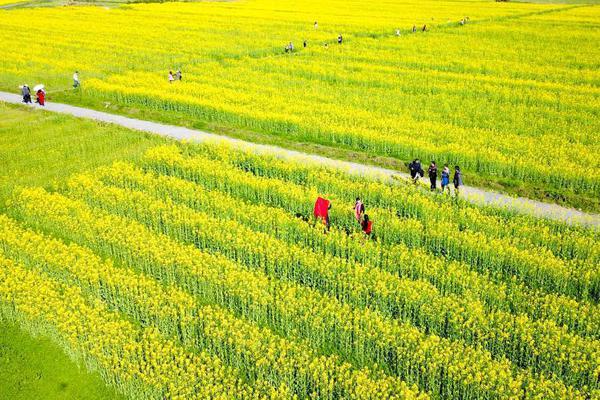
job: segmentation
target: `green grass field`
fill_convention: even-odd
[[[10,106],[0,102],[0,157],[2,168],[0,179],[0,210],[4,209],[5,200],[16,187],[36,185],[51,187],[71,174],[118,160],[134,160],[149,147],[164,142],[158,137],[111,127],[107,129],[97,123],[20,107]],[[28,333],[5,321],[0,321],[0,399],[21,400],[43,399],[48,400],[81,400],[120,399],[121,395],[106,387],[97,374],[87,372],[66,356],[61,348],[46,338],[33,338]]]

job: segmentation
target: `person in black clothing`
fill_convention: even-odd
[[[428,175],[430,179],[431,186],[431,190],[434,191],[436,190],[437,172],[437,166],[435,162],[436,161],[432,161],[428,169]]]
[[[341,34],[339,35],[337,41],[338,39],[338,44],[340,44],[341,46],[343,39],[343,38]]]
[[[306,48],[307,46],[307,40],[304,40],[303,43],[303,47]]]
[[[31,96],[31,92],[29,86],[26,84],[22,86],[21,91],[22,91],[23,103],[27,104],[31,104],[32,103]]]
[[[453,181],[455,189],[455,195],[457,195],[458,197],[459,191],[459,187],[463,185],[462,174],[459,166],[455,166],[455,171],[453,179]]]
[[[411,177],[412,178],[414,183],[417,183],[420,177],[424,176],[424,172],[421,166],[420,160],[419,159],[415,159],[409,164],[409,168]]]
[[[426,25],[427,24],[423,25],[422,30],[422,32],[426,32],[427,28]]]

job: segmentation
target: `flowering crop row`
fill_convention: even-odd
[[[377,309],[385,315],[408,320],[416,325],[446,337],[463,340],[473,344],[481,344],[497,357],[505,356],[518,365],[559,375],[567,382],[579,385],[595,385],[596,354],[600,354],[600,341],[586,339],[569,333],[553,321],[541,320],[533,322],[525,316],[517,316],[501,311],[486,313],[480,301],[461,296],[441,295],[433,285],[419,280],[403,279],[377,268],[371,268],[336,257],[316,253],[308,248],[284,242],[223,217],[216,218],[167,201],[157,200],[140,192],[102,186],[90,176],[81,176],[70,181],[71,195],[85,199],[91,204],[110,212],[134,218],[160,232],[210,251],[216,251],[250,267],[264,270],[267,274],[313,287],[355,306]],[[221,229],[205,229],[217,225]]]
[[[390,209],[370,208],[369,214],[377,223],[375,233],[385,243],[403,242],[411,247],[425,247],[437,254],[441,253],[449,258],[467,262],[476,270],[490,274],[496,279],[511,281],[515,279],[532,288],[552,293],[560,293],[582,299],[597,299],[600,295],[600,273],[592,263],[575,263],[557,258],[546,252],[540,258],[536,252],[524,251],[495,239],[488,239],[484,234],[462,231],[458,234],[448,234],[456,230],[452,223],[440,221],[434,230],[425,231],[422,222],[414,219],[398,219]],[[273,178],[265,178],[221,165],[217,167],[204,157],[183,157],[176,147],[159,147],[148,151],[145,165],[161,173],[170,174],[194,181],[201,181],[205,185],[237,195],[274,206],[285,208],[294,213],[309,215],[315,198],[321,193],[331,193],[328,197],[337,205],[331,213],[337,224],[350,229],[355,226],[352,213],[348,212],[352,206],[351,200],[357,192],[351,188],[331,185],[319,191],[317,187],[299,185]]]
[[[202,306],[189,294],[174,286],[163,287],[160,283],[137,272],[113,266],[111,262],[102,260],[89,250],[73,244],[66,245],[59,241],[22,228],[8,218],[0,216],[0,247],[13,258],[58,279],[64,278],[68,284],[74,284],[93,294],[92,298],[100,298],[108,304],[138,321],[148,321],[162,332],[176,338],[183,344],[198,350],[208,350],[235,367],[245,377],[252,377],[254,382],[285,382],[278,385],[278,392],[287,393],[287,388],[299,396],[316,396],[320,398],[374,398],[375,392],[385,399],[398,398],[422,398],[396,378],[381,376],[372,378],[369,370],[358,371],[352,370],[347,363],[340,363],[337,357],[318,356],[306,345],[279,337],[271,331],[237,318],[230,312],[217,306]]]
[[[452,293],[460,296],[475,295],[484,303],[487,309],[508,311],[517,314],[524,313],[535,319],[551,319],[579,333],[597,338],[599,334],[597,327],[600,322],[600,311],[597,306],[555,295],[527,291],[523,286],[496,284],[485,277],[469,270],[466,265],[428,254],[419,249],[410,249],[402,244],[387,246],[375,241],[365,241],[361,234],[348,235],[334,227],[324,236],[322,226],[306,223],[278,208],[247,203],[221,192],[204,190],[202,186],[175,177],[146,173],[128,164],[120,163],[113,166],[96,170],[94,176],[107,185],[140,190],[157,198],[188,206],[214,217],[232,219],[255,230],[269,234],[290,244],[299,243],[316,251],[363,264],[369,268],[380,268],[403,277],[430,280],[443,294]],[[77,181],[83,178],[76,178],[71,184],[77,186]]]
[[[166,398],[171,399],[192,399],[268,398],[258,391],[242,383],[233,369],[225,367],[219,358],[202,353],[192,354],[185,351],[152,328],[139,328],[108,309],[101,301],[87,302],[80,288],[59,283],[35,271],[31,271],[0,254],[0,315],[15,321],[34,332],[51,336],[73,357],[84,360],[88,366],[99,369],[107,381],[133,398],[146,399]],[[266,393],[273,396],[277,392]]]
[[[90,209],[81,203],[39,189],[22,191],[15,199],[12,210],[29,223],[51,228],[63,235],[70,235],[70,239],[86,243],[96,249],[133,264],[166,283],[176,283],[192,293],[223,302],[249,318],[275,326],[283,333],[305,336],[312,345],[333,349],[357,365],[369,365],[377,363],[410,383],[415,382],[425,391],[434,395],[508,398],[525,394],[533,397],[540,395],[545,398],[582,397],[581,393],[554,380],[535,376],[526,369],[517,371],[505,360],[493,360],[488,352],[430,334],[426,334],[406,323],[386,318],[373,310],[352,308],[306,287],[271,279],[257,271],[247,270],[221,257],[205,254],[192,247],[179,244],[164,236],[151,233],[137,223]]]

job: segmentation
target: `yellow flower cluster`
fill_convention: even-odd
[[[79,285],[98,296],[106,303],[138,321],[155,324],[161,332],[178,338],[182,343],[196,349],[209,348],[222,358],[226,359],[247,376],[256,376],[263,381],[286,381],[278,388],[289,388],[298,395],[310,394],[322,398],[377,398],[368,394],[372,391],[380,394],[382,399],[403,398],[426,399],[428,396],[420,396],[397,378],[382,376],[372,377],[369,370],[352,370],[349,364],[339,362],[338,357],[317,356],[311,348],[302,343],[279,337],[271,331],[235,317],[232,313],[219,307],[199,305],[191,295],[180,289],[171,285],[164,287],[154,280],[142,274],[127,269],[114,267],[110,261],[103,261],[91,251],[74,244],[68,245],[23,228],[8,218],[0,215],[0,248],[13,257],[53,277],[59,278],[67,274],[67,282]]]
[[[585,398],[584,394],[552,377],[546,378],[533,373],[528,368],[518,369],[504,358],[494,359],[488,351],[419,330],[409,323],[390,318],[369,308],[354,307],[329,295],[299,284],[271,278],[262,272],[236,264],[222,257],[204,253],[191,246],[177,243],[165,235],[153,233],[132,220],[112,215],[57,194],[51,194],[39,189],[22,191],[13,202],[13,212],[28,223],[57,231],[73,240],[85,243],[99,252],[136,266],[166,284],[175,284],[190,293],[201,296],[205,300],[234,309],[238,313],[260,324],[269,324],[290,335],[298,335],[307,339],[313,347],[334,349],[358,366],[380,365],[410,383],[416,383],[431,394],[453,397],[463,396],[505,398],[517,398],[526,389],[528,396],[548,398]],[[149,211],[162,214],[158,205],[149,205]],[[251,257],[258,264],[260,256]],[[447,383],[441,385],[440,379]]]
[[[36,271],[32,271],[0,254],[0,313],[18,322],[24,327],[33,326],[36,332],[43,332],[54,337],[73,356],[84,360],[89,365],[100,369],[105,378],[125,393],[137,399],[193,399],[267,398],[237,379],[234,370],[225,366],[220,359],[202,352],[189,353],[161,335],[155,328],[139,328],[111,311],[101,301],[87,301],[80,288],[59,283]]]
[[[83,102],[99,105],[105,102],[148,110],[166,119],[181,118],[233,128],[243,128],[279,136],[291,141],[312,142],[406,161],[416,157],[460,164],[464,169],[488,179],[523,181],[529,188],[591,197],[599,195],[597,120],[598,99],[596,61],[598,34],[594,28],[600,19],[598,7],[573,8],[555,4],[495,4],[482,2],[404,1],[400,3],[388,1],[362,2],[303,0],[292,5],[274,0],[256,0],[235,2],[209,1],[181,3],[139,4],[115,8],[94,7],[24,8],[0,12],[0,86],[15,89],[20,83],[42,81],[57,92],[69,86],[72,72],[81,71]],[[44,38],[29,31],[24,21],[44,21]],[[168,70],[183,69],[183,81],[170,84],[167,79]],[[298,50],[288,55],[282,49],[292,40]],[[430,33],[411,32],[414,25],[420,30],[426,24]],[[336,45],[337,34],[344,34],[344,45]],[[476,23],[458,24],[465,16]]]
[[[297,281],[359,307],[369,306],[387,315],[405,319],[444,336],[482,344],[494,354],[505,355],[516,363],[530,365],[529,360],[536,359],[535,369],[549,372],[562,371],[566,381],[577,384],[594,382],[593,370],[596,363],[595,354],[600,353],[600,343],[568,333],[553,321],[545,320],[532,322],[527,316],[517,316],[501,311],[489,313],[483,311],[484,306],[480,301],[454,296],[442,296],[432,284],[417,280],[399,278],[378,268],[371,268],[336,257],[316,253],[311,249],[275,239],[264,233],[255,231],[221,215],[216,217],[165,201],[157,200],[140,192],[102,186],[91,176],[80,176],[70,181],[71,195],[83,198],[102,209],[138,219],[147,225],[175,238],[225,255],[252,268],[261,268],[268,274],[284,280]],[[240,205],[233,201],[222,206],[235,209]],[[217,226],[221,229],[205,229]]]
[[[322,253],[335,255],[365,264],[372,268],[380,268],[404,277],[428,280],[445,293],[453,293],[463,296],[467,290],[471,295],[476,294],[492,310],[501,310],[526,314],[535,319],[551,319],[587,336],[598,338],[600,334],[597,327],[600,323],[600,309],[590,304],[580,303],[566,297],[529,291],[521,285],[514,285],[509,288],[491,281],[484,276],[469,270],[468,265],[455,262],[447,262],[443,259],[427,253],[420,249],[410,249],[401,244],[386,246],[376,241],[364,241],[362,235],[349,234],[334,227],[324,236],[322,226],[308,224],[279,208],[271,207],[259,203],[255,204],[239,199],[245,197],[242,193],[235,197],[221,192],[204,190],[202,179],[194,179],[198,184],[172,176],[147,173],[129,164],[119,162],[113,166],[97,170],[94,175],[107,185],[140,190],[159,199],[171,200],[215,217],[232,219],[255,230],[269,234],[291,244],[301,244]],[[79,177],[70,183],[76,187],[86,184],[85,178]]]
[[[553,255],[551,251],[539,246],[523,250],[503,238],[490,238],[483,232],[469,230],[459,221],[440,220],[433,225],[416,218],[396,219],[395,206],[405,200],[407,191],[364,180],[358,183],[332,177],[326,171],[320,170],[310,181],[320,183],[313,186],[309,184],[305,186],[284,180],[259,176],[220,164],[217,169],[205,156],[184,157],[175,145],[153,148],[148,152],[145,161],[148,167],[162,173],[171,174],[195,181],[200,180],[211,188],[237,194],[244,194],[254,201],[285,208],[293,212],[309,216],[312,205],[319,193],[328,193],[328,198],[338,205],[331,213],[338,223],[349,229],[356,226],[351,213],[347,212],[352,206],[351,201],[359,192],[370,205],[369,214],[376,223],[375,231],[382,241],[389,243],[403,242],[411,247],[425,246],[436,252],[443,252],[452,259],[467,262],[481,272],[497,274],[507,279],[516,279],[526,285],[550,293],[559,293],[586,300],[591,299],[595,301],[600,299],[600,271],[595,267],[598,245],[592,244],[596,249],[589,259],[564,260]],[[454,207],[449,201],[439,205],[448,213],[454,215]],[[589,243],[590,235],[583,234],[582,241]],[[420,212],[426,215],[428,207]],[[413,189],[412,198],[417,197]],[[438,208],[432,203],[431,209]],[[377,207],[378,203],[387,207]]]

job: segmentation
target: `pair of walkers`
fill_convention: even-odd
[[[414,159],[409,165],[410,174],[412,179],[415,184],[419,179],[419,178],[424,176],[424,172],[419,159]],[[428,169],[428,176],[430,180],[430,187],[432,191],[437,191],[437,186],[438,168],[436,162],[432,161]],[[449,184],[450,182],[450,170],[447,164],[445,164],[441,172],[441,187],[443,194],[448,187],[448,192],[450,192]],[[462,174],[459,166],[455,166],[453,181],[456,195],[458,194],[461,186],[463,185]]]
[[[35,102],[41,106],[44,106],[45,104],[46,93],[43,86],[39,85],[34,88],[36,96],[36,100]],[[23,103],[28,104],[32,104],[31,91],[30,87],[26,84],[21,86],[21,92],[23,100],[22,99]]]

